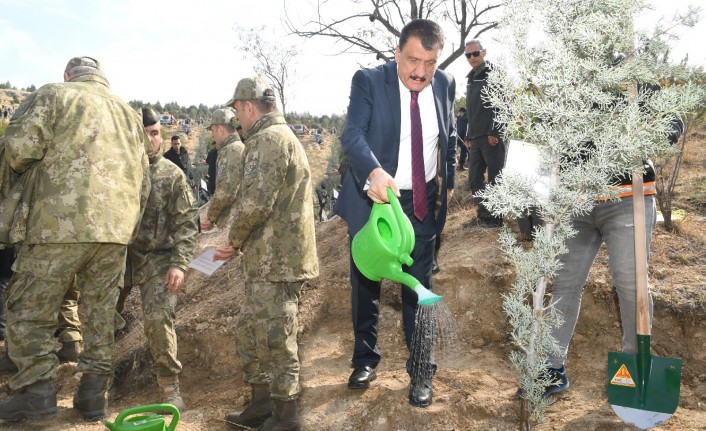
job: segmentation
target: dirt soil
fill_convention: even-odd
[[[458,352],[438,355],[439,369],[434,381],[434,403],[427,409],[414,408],[407,403],[408,379],[405,371],[406,351],[401,323],[399,288],[388,284],[383,289],[379,334],[383,358],[377,370],[378,377],[369,390],[347,390],[353,342],[348,275],[348,238],[345,224],[338,217],[316,226],[321,275],[305,287],[300,305],[301,411],[303,430],[518,430],[517,382],[508,355],[513,349],[508,336],[510,328],[500,306],[514,273],[497,248],[498,229],[464,228],[463,224],[476,217],[466,184],[466,172],[460,172],[455,196],[451,204],[439,260],[442,270],[435,277],[435,291],[445,297],[442,302],[454,316],[459,332]],[[656,304],[652,346],[655,355],[683,358],[684,366],[679,407],[673,417],[657,430],[704,430],[706,422],[706,276],[704,248],[706,241],[706,129],[702,128],[692,135],[674,205],[687,211],[685,219],[677,223],[677,232],[669,233],[659,226],[653,236],[650,278]],[[241,409],[249,400],[249,388],[243,382],[233,334],[234,316],[243,297],[243,277],[240,262],[234,258],[209,277],[190,269],[185,288],[179,295],[177,330],[182,364],[181,391],[189,409],[183,412],[177,430],[227,430],[223,418],[227,412]],[[607,352],[620,350],[620,330],[611,293],[606,257],[602,251],[591,273],[567,364],[571,388],[549,409],[545,420],[534,428],[538,430],[633,430],[613,413],[606,397]],[[126,408],[158,402],[159,396],[142,330],[139,296],[135,288],[127,304],[132,316],[128,331],[117,339],[115,357],[116,379],[110,394],[109,420]],[[46,421],[2,425],[4,430],[105,430],[100,423],[84,423],[70,403],[78,382],[74,364],[65,364],[58,371],[60,406],[57,418]],[[316,178],[322,178],[333,138],[329,136],[320,147],[303,137]],[[200,234],[198,252],[226,243],[226,230]]]

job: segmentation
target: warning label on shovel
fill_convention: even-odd
[[[636,387],[635,383],[630,374],[625,364],[623,363],[615,375],[611,380],[610,383],[614,385],[632,387]]]

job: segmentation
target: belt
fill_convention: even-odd
[[[616,197],[621,198],[629,197],[633,195],[632,184],[622,185],[615,187],[620,191],[617,195],[613,197],[599,197],[594,200],[602,201],[612,199]],[[656,194],[656,186],[654,181],[650,182],[644,182],[644,195],[652,195]]]

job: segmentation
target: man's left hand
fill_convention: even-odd
[[[175,294],[179,292],[183,284],[184,280],[184,272],[179,268],[174,267],[170,267],[166,274],[165,281],[168,286],[168,292],[171,294]]]
[[[488,135],[488,141],[491,146],[494,146],[498,144],[499,140],[497,136]]]

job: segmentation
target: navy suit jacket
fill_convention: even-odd
[[[369,174],[375,167],[380,167],[394,177],[398,167],[401,110],[400,93],[396,62],[392,61],[378,67],[358,70],[353,76],[346,122],[342,138],[342,146],[351,167],[345,175],[335,210],[348,224],[350,236],[355,235],[368,220],[372,206],[372,201],[363,189]],[[439,133],[437,171],[438,196],[435,214],[436,233],[440,234],[445,224],[447,208],[447,190],[454,188],[456,139],[454,106],[455,82],[452,75],[442,70],[437,70],[431,84],[435,102]]]

